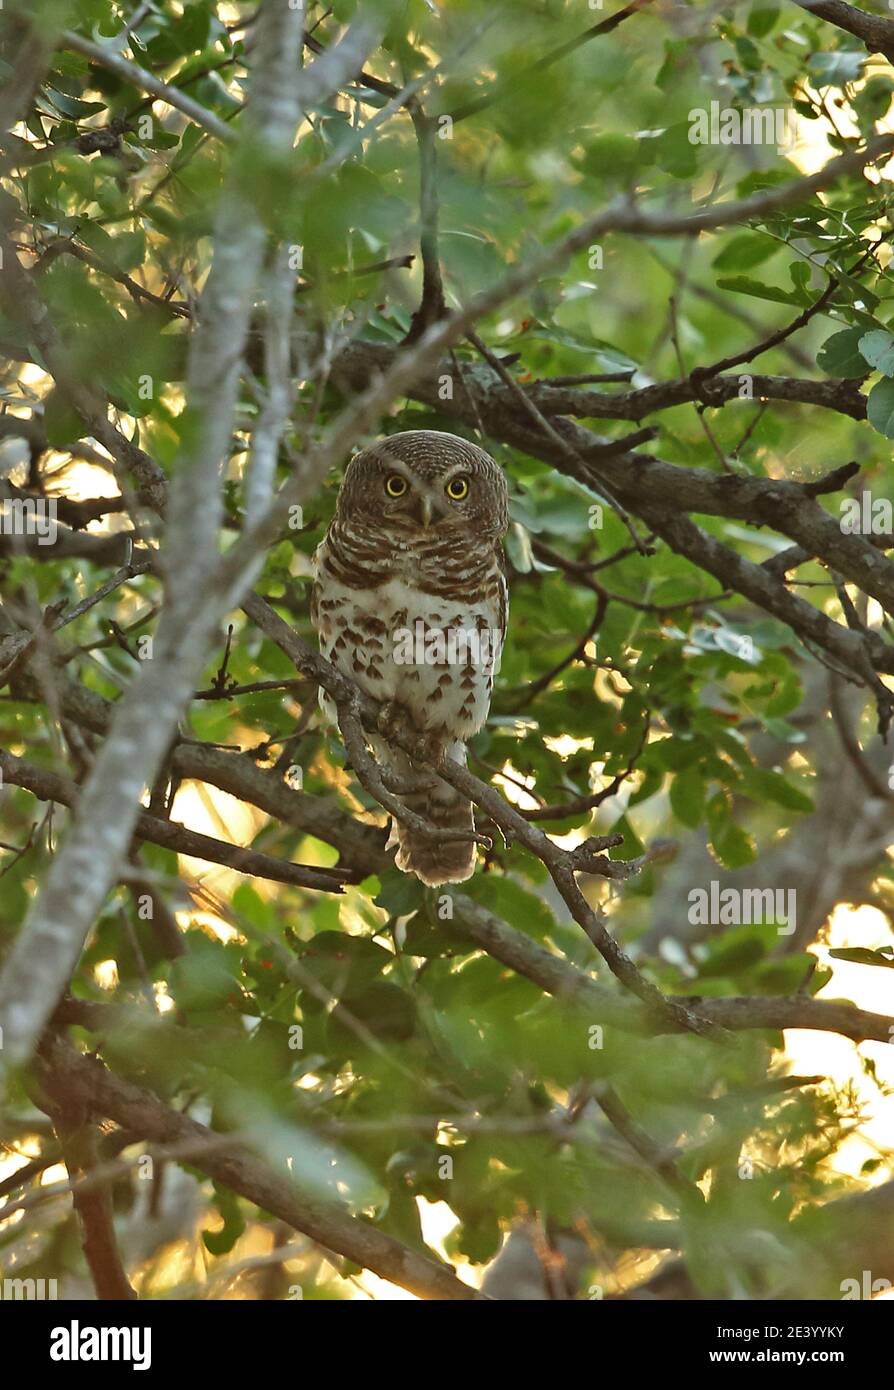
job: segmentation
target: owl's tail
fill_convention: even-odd
[[[393,820],[387,848],[398,846],[394,864],[403,871],[414,874],[425,884],[432,887],[465,881],[473,875],[476,859],[476,845],[474,840],[429,838]],[[408,779],[411,785],[418,779],[419,790],[411,790],[400,798],[407,807],[438,829],[454,832],[474,832],[473,805],[446,782],[429,772],[412,768],[407,759],[407,766],[400,769],[401,776]],[[465,747],[461,743],[447,749],[449,755],[465,763]]]

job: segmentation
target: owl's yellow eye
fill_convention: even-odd
[[[463,476],[456,476],[450,480],[446,487],[446,491],[449,497],[454,500],[462,500],[468,495],[469,489],[469,481],[467,477]]]
[[[389,496],[396,498],[403,496],[406,493],[408,486],[406,479],[402,475],[393,474],[386,479],[385,488]]]

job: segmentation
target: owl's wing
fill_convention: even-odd
[[[311,624],[315,631],[319,632],[319,606],[321,595],[320,570],[320,545],[314,553],[312,562],[313,568],[313,582],[311,587],[309,613]]]
[[[508,561],[501,545],[497,544],[496,549],[497,566],[499,577],[498,608],[498,623],[501,640],[501,647],[505,639],[508,626],[509,604],[508,576],[509,572]]]

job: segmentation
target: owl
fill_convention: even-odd
[[[508,526],[508,487],[503,471],[483,449],[453,434],[418,429],[393,435],[354,455],[345,472],[332,524],[316,553],[311,615],[323,656],[387,709],[399,708],[419,733],[427,754],[424,766],[377,736],[370,739],[378,760],[401,783],[400,801],[438,829],[474,832],[473,805],[431,770],[443,754],[466,764],[466,742],[486,721],[508,619],[508,594],[501,540]],[[395,865],[430,886],[466,880],[475,871],[475,841],[428,838],[393,820],[388,847],[396,846]],[[324,712],[335,717],[330,699],[321,691]]]

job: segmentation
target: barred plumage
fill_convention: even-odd
[[[323,655],[376,700],[399,704],[425,739],[427,749],[466,762],[466,741],[485,723],[508,617],[508,596],[500,541],[508,526],[508,490],[503,472],[485,451],[455,435],[431,431],[410,431],[388,437],[353,457],[346,471],[333,521],[316,554],[317,574],[310,611]],[[443,780],[379,738],[373,742],[376,755],[411,790],[400,799],[430,823],[447,831],[474,830],[472,806]],[[465,880],[474,872],[475,844],[469,840],[432,840],[395,822],[388,845],[397,845],[396,865],[431,886]]]

